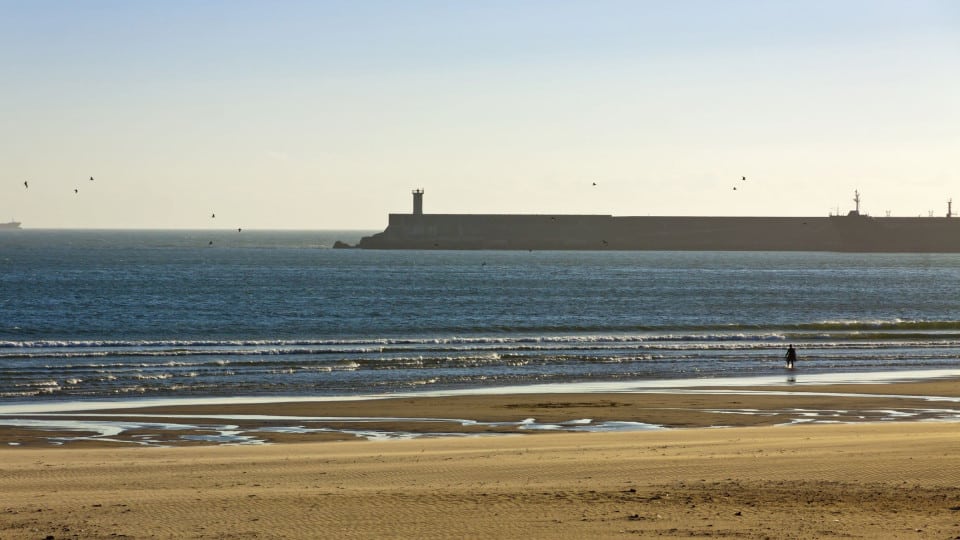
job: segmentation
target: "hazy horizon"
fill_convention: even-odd
[[[690,0],[670,3],[609,0],[458,3],[454,2],[235,1],[139,3],[110,0],[28,2],[1,0],[0,51],[8,75],[0,91],[8,112],[0,130],[0,223],[14,218],[30,229],[231,230],[378,230],[386,226],[388,213],[410,213],[412,188],[423,188],[425,213],[815,216],[851,209],[854,189],[861,191],[863,212],[878,216],[945,215],[948,199],[960,200],[955,157],[960,149],[960,71],[960,4],[948,0],[812,2]]]

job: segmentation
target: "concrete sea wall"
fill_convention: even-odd
[[[369,249],[494,249],[517,250],[706,250],[729,251],[852,251],[875,252],[960,252],[960,218],[872,218],[864,216],[822,217],[619,217],[604,215],[394,214],[390,214],[386,231],[362,239],[358,247]]]

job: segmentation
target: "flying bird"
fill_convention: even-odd
[[[78,194],[78,190],[76,187],[74,190],[75,194]]]
[[[211,216],[211,218],[215,218],[216,216],[214,212]]]
[[[29,188],[28,181],[24,181],[24,183],[25,189]]]
[[[89,181],[94,181],[94,177],[91,176],[89,179]]]
[[[742,176],[742,181],[746,181],[746,177],[744,176]]]

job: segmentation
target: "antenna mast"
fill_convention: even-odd
[[[948,200],[948,211],[946,216],[947,218],[951,218],[953,214],[952,213],[952,198]]]
[[[853,200],[854,200],[855,204],[855,211],[856,215],[859,215],[860,211],[860,194],[858,190],[855,190],[855,196]]]

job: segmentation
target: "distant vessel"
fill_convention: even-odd
[[[20,229],[21,227],[21,222],[15,221],[9,221],[11,222],[4,223],[0,223],[0,230],[9,229]]]
[[[356,247],[368,249],[491,250],[647,250],[728,251],[828,251],[851,252],[939,252],[960,253],[960,220],[953,217],[951,200],[945,217],[875,218],[860,212],[860,193],[855,193],[856,208],[845,215],[831,215],[827,217],[734,217],[577,215],[423,214],[423,190],[413,190],[413,214],[390,214],[388,226],[383,232],[363,238]]]

